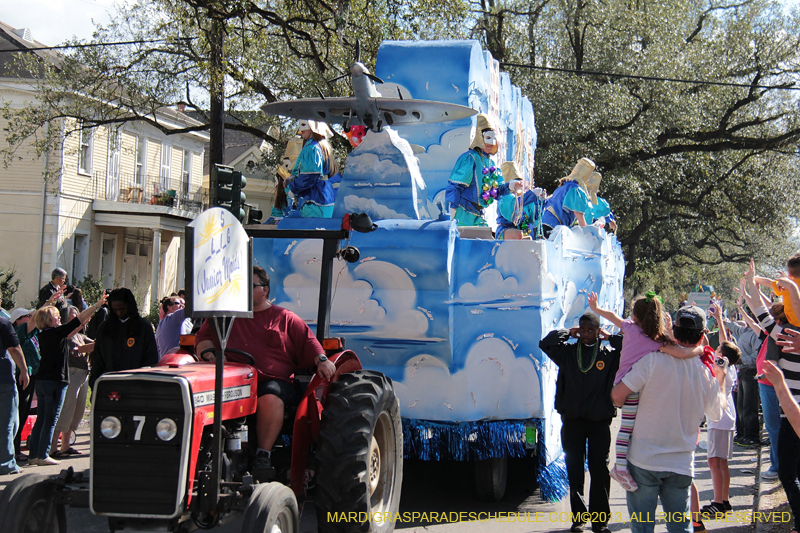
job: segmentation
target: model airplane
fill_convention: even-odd
[[[343,124],[346,132],[351,126],[362,125],[376,132],[380,131],[383,126],[411,125],[452,121],[474,116],[478,112],[466,106],[441,102],[398,98],[383,98],[376,88],[374,82],[383,83],[380,79],[373,75],[363,63],[357,61],[350,66],[350,74],[354,93],[353,97],[340,97],[301,99],[264,104],[261,108],[266,113],[291,117],[297,119],[306,119]]]

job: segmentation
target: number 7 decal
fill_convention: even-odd
[[[137,415],[132,417],[135,422],[137,422],[137,425],[134,437],[135,442],[140,440],[140,439],[146,418],[147,417],[143,416]]]

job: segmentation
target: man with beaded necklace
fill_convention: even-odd
[[[456,220],[458,226],[487,226],[484,216],[484,209],[510,192],[522,189],[522,180],[516,180],[506,184],[499,167],[495,163],[492,156],[498,154],[499,146],[495,129],[485,114],[478,114],[476,130],[468,151],[458,158],[451,173],[446,189],[446,201],[450,203],[450,217]]]
[[[600,319],[594,312],[586,312],[581,316],[578,328],[552,330],[540,343],[540,348],[559,368],[556,385],[555,408],[562,417],[561,439],[564,452],[570,490],[570,502],[573,522],[570,532],[582,532],[587,521],[592,518],[592,530],[596,533],[609,532],[607,525],[610,515],[609,497],[610,481],[608,467],[611,438],[610,424],[616,412],[610,395],[618,368],[622,339],[619,335],[610,335],[600,328]],[[584,498],[584,467],[588,442],[588,466],[591,479],[588,510]],[[610,346],[600,345],[603,340],[609,340]],[[570,338],[578,339],[576,343],[569,343]]]

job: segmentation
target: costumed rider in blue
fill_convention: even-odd
[[[458,158],[448,181],[445,199],[450,205],[451,218],[456,220],[458,226],[488,226],[484,217],[484,209],[510,192],[522,189],[522,182],[517,180],[506,184],[499,169],[491,157],[498,153],[499,146],[495,130],[485,114],[478,114],[476,131],[468,150]]]
[[[611,210],[609,203],[604,199],[598,196],[599,186],[602,177],[601,173],[593,172],[589,178],[587,184],[587,189],[592,206],[592,224],[604,227],[607,223],[612,232],[616,232],[617,226],[615,216]]]
[[[595,169],[595,165],[590,159],[582,158],[575,166],[570,175],[559,180],[559,186],[548,200],[542,219],[544,237],[548,238],[553,229],[560,224],[570,227],[577,225],[584,227],[592,222],[592,210],[586,186],[589,177]]]
[[[522,195],[522,190],[502,197],[498,203],[497,227],[495,231],[495,239],[500,240],[518,240],[542,237],[541,219],[546,199],[546,191],[540,188],[527,189]],[[521,179],[515,163],[510,161],[501,164],[501,172],[506,182]]]
[[[331,168],[331,164],[334,160],[331,147],[327,140],[330,131],[325,123],[309,120],[300,120],[298,128],[298,133],[304,142],[302,149],[291,171],[291,177],[284,181],[297,199],[300,212],[302,217],[331,218],[333,213],[335,199],[333,189],[327,179]]]

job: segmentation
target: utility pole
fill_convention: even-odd
[[[216,15],[212,15],[212,25],[210,39],[211,72],[210,79],[210,129],[209,168],[213,168],[214,164],[224,164],[224,82],[223,61],[224,47],[224,29],[222,20]],[[209,205],[213,207],[217,204],[216,192],[217,188],[216,173],[209,172]]]

